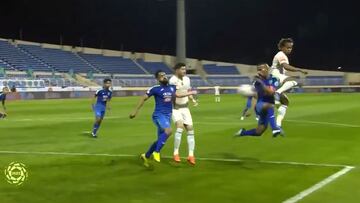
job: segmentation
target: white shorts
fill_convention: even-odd
[[[174,122],[175,123],[179,121],[182,121],[185,125],[189,125],[192,126],[193,124],[192,117],[189,108],[181,108],[177,109],[173,109],[172,114],[172,118]]]
[[[284,80],[288,78],[289,76],[284,75],[286,74],[281,74],[279,70],[274,68],[273,70],[272,68],[271,74],[280,81],[281,84],[283,84]]]

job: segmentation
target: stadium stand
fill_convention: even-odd
[[[144,60],[140,59],[138,59],[137,62],[147,71],[152,74],[154,74],[157,70],[161,70],[168,74],[171,74],[172,72],[172,71],[168,66],[161,62],[145,62]]]
[[[106,56],[94,54],[79,54],[80,58],[81,57],[98,69],[102,71],[100,72],[106,73],[127,74],[147,74],[139,67],[130,59],[125,58],[121,57],[111,56]]]
[[[83,61],[76,55],[73,53],[69,51],[64,51],[60,49],[57,49],[43,48],[39,46],[33,45],[19,45],[19,48],[38,58],[45,63],[57,71],[62,72],[70,72],[68,71],[73,68],[74,72],[84,72],[95,71],[94,69]]]
[[[0,59],[6,64],[5,68],[10,69],[14,69],[22,71],[24,70],[31,69],[35,71],[50,71],[51,69],[50,67],[40,60],[31,55],[27,53],[15,46],[6,41],[4,41],[0,40]]]
[[[204,70],[207,74],[212,75],[238,75],[240,74],[236,66],[221,66],[214,64],[205,64],[207,65],[203,65]]]
[[[227,77],[213,76],[209,76],[208,78],[207,76],[207,80],[211,85],[224,86],[237,86],[243,84],[250,84],[251,82],[250,78],[245,76],[231,76]]]
[[[344,85],[345,81],[343,76],[307,76],[305,79],[305,85],[312,86],[329,85]]]

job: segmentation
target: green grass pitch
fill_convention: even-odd
[[[151,142],[156,139],[156,130],[151,120],[153,101],[147,102],[138,117],[134,121],[127,118],[138,100],[138,97],[113,98],[112,109],[105,119],[99,131],[99,139],[92,139],[82,133],[91,130],[93,119],[89,99],[62,100],[14,101],[8,103],[9,118],[0,121],[0,203],[40,203],[44,202],[61,203],[83,202],[92,203],[125,202],[137,203],[182,202],[223,202],[266,203],[281,202],[299,193],[340,170],[340,167],[330,167],[264,163],[259,161],[274,161],[337,164],[352,165],[356,168],[301,200],[305,203],[360,202],[360,172],[358,168],[360,161],[360,94],[338,93],[340,94],[290,94],[291,103],[284,124],[286,137],[272,138],[269,130],[262,137],[233,138],[233,134],[241,127],[249,128],[256,126],[256,120],[252,117],[240,122],[240,114],[246,100],[238,95],[223,95],[221,103],[215,103],[212,95],[200,95],[200,105],[192,110],[196,135],[196,155],[200,158],[239,159],[244,161],[232,162],[199,160],[194,168],[184,161],[179,165],[166,158],[149,169],[143,167],[137,155],[147,150]],[[19,187],[6,182],[4,171],[10,162],[20,162],[26,165],[29,175],[27,180]],[[8,154],[3,151],[79,153],[125,155],[136,155],[122,157],[31,154]],[[170,138],[162,151],[162,156],[172,156],[173,138]],[[182,136],[181,156],[186,156],[186,135]]]

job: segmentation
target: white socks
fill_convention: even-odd
[[[299,84],[295,81],[286,81],[276,92],[280,94],[292,88],[293,87],[298,85]]]
[[[175,133],[174,142],[174,155],[179,154],[179,148],[181,143],[181,139],[183,131],[183,129],[181,128],[177,128]]]
[[[278,126],[281,127],[282,123],[282,121],[284,118],[287,110],[287,106],[286,105],[282,105],[278,108],[278,112],[276,121]]]
[[[188,131],[187,142],[188,142],[189,156],[194,156],[195,142],[194,134],[194,130],[190,130],[192,131]]]
[[[219,96],[216,96],[215,98],[215,102],[217,102],[217,103],[221,101],[219,100],[221,100]]]
[[[190,130],[192,131],[188,131],[187,139],[189,154],[189,156],[194,156],[195,145],[194,130]],[[181,142],[182,132],[183,134],[183,129],[181,128],[177,128],[175,133],[174,142],[174,155],[175,155],[179,154],[179,150]]]

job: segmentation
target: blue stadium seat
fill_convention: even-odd
[[[313,86],[330,85],[344,85],[345,81],[343,77],[344,76],[307,76],[305,79],[305,85]]]
[[[106,56],[93,54],[79,54],[80,56],[100,70],[104,73],[128,74],[147,74],[139,67],[130,59],[128,59],[121,57]]]
[[[69,51],[64,51],[60,49],[57,49],[43,48],[39,46],[31,45],[19,45],[20,48],[29,53],[33,55],[56,70],[60,72],[67,72],[71,69],[78,73],[85,73],[91,71],[96,72],[92,67],[75,54]]]
[[[213,76],[209,76],[208,78],[207,76],[207,80],[211,85],[226,86],[237,86],[243,84],[251,84],[251,81],[249,77],[243,76],[233,76],[229,77]]]
[[[0,59],[16,69],[22,71],[24,70],[31,69],[35,71],[50,71],[51,69],[48,65],[44,63],[40,60],[28,53],[13,45],[6,41],[0,41]],[[11,67],[7,66],[5,67],[8,69]]]
[[[207,65],[203,65],[203,67],[206,73],[212,75],[238,75],[240,74],[236,66],[219,66],[215,64],[205,64]]]
[[[136,61],[147,71],[152,74],[154,74],[156,71],[161,70],[168,74],[171,74],[172,72],[172,70],[165,64],[161,62],[145,62],[144,60],[140,59]]]

